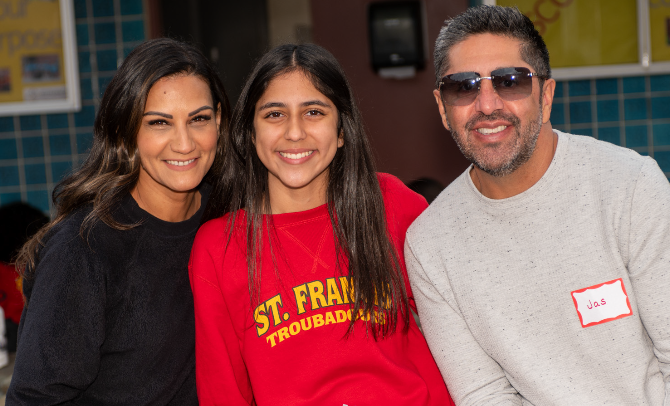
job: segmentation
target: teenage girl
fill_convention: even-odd
[[[196,369],[199,400],[204,405],[452,405],[444,382],[411,312],[414,306],[404,266],[403,247],[407,227],[428,205],[393,176],[375,173],[369,144],[349,85],[339,64],[329,52],[315,45],[283,45],[268,52],[257,64],[246,83],[233,114],[230,145],[225,148],[227,166],[215,189],[205,217],[223,216],[208,222],[198,232],[191,257],[190,274],[196,310]]]

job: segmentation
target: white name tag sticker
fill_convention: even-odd
[[[632,315],[632,309],[622,279],[614,280],[582,289],[571,292],[572,298],[580,320],[582,327],[587,327],[611,321]]]

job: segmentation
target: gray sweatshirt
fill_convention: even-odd
[[[469,177],[469,169],[453,182],[414,223],[408,231],[405,248],[408,271],[426,338],[456,405],[636,405],[670,406],[670,184],[654,160],[605,142],[555,131],[559,137],[554,159],[544,176],[528,190],[509,199],[493,200],[480,195]]]

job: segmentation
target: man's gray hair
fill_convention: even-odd
[[[525,16],[515,7],[485,6],[471,8],[451,19],[445,21],[436,40],[434,54],[436,88],[444,74],[449,68],[449,51],[456,44],[466,39],[471,35],[487,33],[509,37],[520,40],[522,44],[520,51],[521,58],[540,75],[551,77],[551,69],[549,63],[549,54],[545,43],[529,18]]]

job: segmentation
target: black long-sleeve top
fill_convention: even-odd
[[[189,283],[187,267],[191,248],[208,196],[208,189],[201,186],[201,208],[189,220],[173,223],[160,220],[141,209],[129,194],[113,215],[123,224],[142,224],[126,231],[116,230],[99,221],[86,240],[80,236],[80,225],[90,210],[80,210],[50,231],[40,252],[33,278],[24,280],[24,291],[27,301],[20,323],[18,347],[13,377],[7,396],[7,405],[196,405],[193,299]]]

